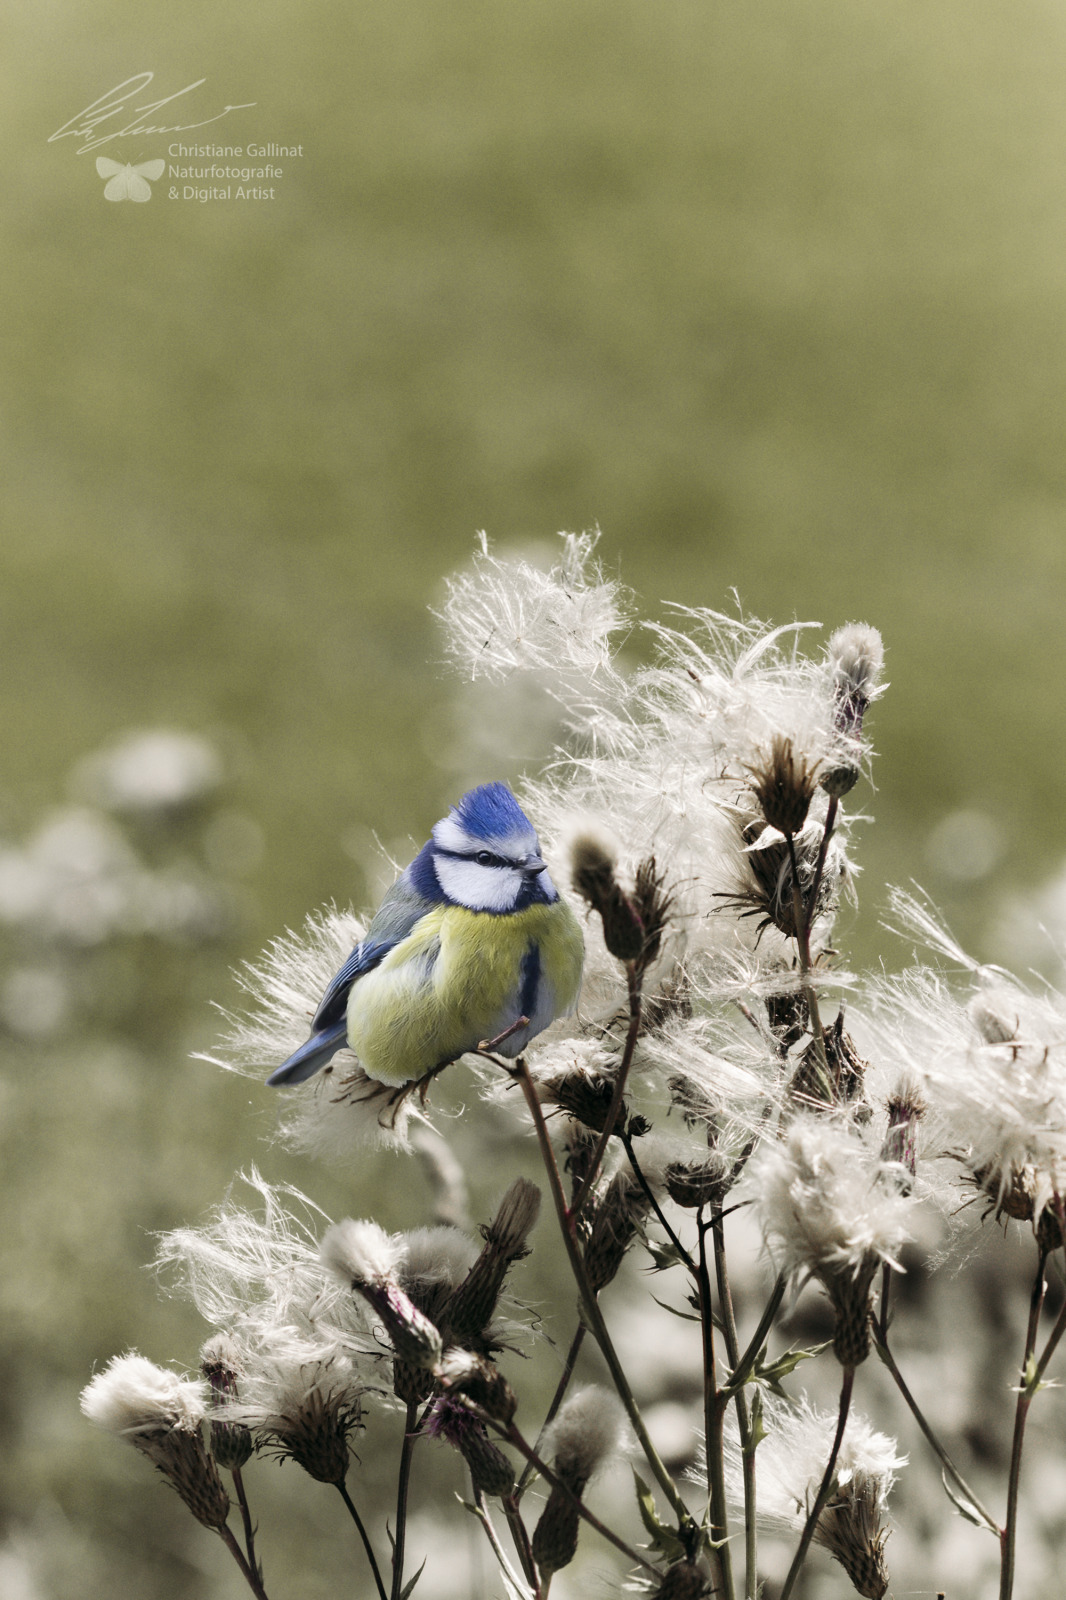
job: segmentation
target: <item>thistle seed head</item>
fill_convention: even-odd
[[[509,1460],[489,1438],[483,1423],[459,1400],[443,1395],[435,1401],[425,1429],[430,1436],[443,1438],[462,1454],[470,1471],[474,1486],[487,1495],[505,1497],[513,1491],[515,1484],[514,1470]]]
[[[538,1088],[541,1098],[567,1112],[586,1128],[601,1134],[613,1099],[614,1079],[611,1073],[577,1066],[570,1070],[540,1081]],[[620,1113],[621,1121],[628,1116],[624,1103]]]
[[[777,735],[755,763],[747,767],[752,780],[751,786],[767,824],[788,838],[794,837],[803,828],[816,787],[818,764],[809,765],[805,754],[796,755],[791,738]]]
[[[662,1584],[656,1592],[655,1600],[701,1600],[710,1592],[706,1578],[695,1565],[687,1561],[679,1561],[669,1568]]]
[[[585,1260],[591,1288],[597,1294],[614,1279],[647,1213],[649,1203],[640,1185],[626,1172],[618,1172],[596,1201],[585,1250]]]
[[[493,1362],[472,1352],[451,1346],[444,1354],[434,1375],[445,1392],[466,1396],[496,1421],[506,1424],[513,1420],[517,1406],[517,1400],[509,1383]]]
[[[869,1120],[871,1109],[863,1100],[867,1062],[860,1057],[851,1038],[844,1029],[842,1009],[833,1024],[823,1030],[824,1065],[817,1042],[813,1039],[801,1055],[799,1065],[790,1083],[789,1092],[794,1101],[811,1111],[851,1105],[856,1120],[863,1123]]]
[[[241,1365],[239,1351],[234,1341],[226,1333],[220,1333],[205,1343],[201,1350],[201,1372],[208,1385],[210,1413],[216,1413],[233,1404],[238,1398],[238,1374]],[[218,1465],[231,1471],[240,1470],[252,1455],[253,1443],[250,1429],[242,1423],[225,1420],[210,1414],[210,1452]]]
[[[538,1186],[524,1178],[517,1178],[506,1193],[492,1222],[482,1228],[485,1245],[463,1281],[455,1290],[443,1311],[443,1322],[459,1342],[480,1336],[491,1320],[508,1271],[512,1263],[528,1254],[526,1240],[539,1215],[541,1196]]]
[[[82,1392],[81,1408],[90,1421],[128,1440],[156,1466],[200,1523],[214,1530],[222,1527],[228,1515],[229,1502],[214,1461],[207,1455],[200,1429],[206,1411],[203,1387],[199,1382],[186,1380],[134,1353],[115,1358]]]
[[[542,1576],[546,1579],[571,1563],[576,1553],[580,1527],[580,1514],[570,1494],[562,1487],[554,1485],[533,1533],[531,1545],[533,1557]],[[584,1484],[570,1490],[579,1497]]]
[[[866,1600],[881,1600],[887,1591],[889,1579],[884,1556],[884,1547],[889,1531],[881,1522],[884,1492],[882,1479],[857,1470],[835,1492],[819,1518],[814,1537],[845,1569],[857,1593]]]

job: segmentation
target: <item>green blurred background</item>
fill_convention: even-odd
[[[905,958],[877,926],[884,882],[921,879],[980,955],[994,955],[1002,896],[1053,875],[1061,860],[1066,369],[1066,15],[1048,3],[620,0],[479,0],[160,7],[20,3],[0,22],[0,265],[4,286],[0,582],[0,828],[15,884],[58,810],[98,797],[84,759],[134,728],[171,728],[201,736],[218,757],[223,781],[165,817],[120,815],[108,847],[154,884],[177,884],[189,914],[71,929],[7,896],[0,1109],[5,1200],[0,1477],[9,1542],[0,1568],[15,1597],[238,1594],[239,1578],[146,1474],[76,1416],[76,1394],[94,1364],[132,1343],[157,1359],[192,1360],[200,1332],[193,1314],[155,1298],[149,1230],[197,1219],[243,1163],[300,1183],[334,1213],[373,1205],[386,1223],[416,1222],[423,1202],[387,1157],[367,1162],[363,1188],[266,1147],[274,1109],[266,1092],[187,1060],[215,1034],[209,1000],[235,1001],[229,968],[322,901],[373,893],[371,830],[402,855],[455,795],[454,696],[428,609],[483,527],[499,548],[549,544],[558,528],[602,527],[601,557],[657,618],[668,601],[725,607],[735,586],[747,611],[771,619],[870,620],[884,631],[892,689],[870,719],[878,753],[860,909],[846,937],[862,960]],[[107,204],[90,156],[47,136],[105,90],[150,67],[159,96],[206,77],[194,105],[256,104],[188,137],[303,145],[270,202],[170,202],[161,180],[149,205]],[[501,758],[476,776],[511,775],[544,756],[543,730],[499,727]],[[296,1593],[336,1593],[317,1544]],[[106,145],[123,162],[165,154],[166,137]]]

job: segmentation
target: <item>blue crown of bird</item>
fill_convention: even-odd
[[[571,1013],[577,1004],[583,964],[583,935],[578,921],[551,881],[535,830],[506,784],[495,781],[472,789],[434,826],[431,837],[386,894],[365,935],[331,981],[313,1017],[311,1036],[267,1080],[270,1085],[298,1084],[324,1068],[338,1050],[350,1048],[369,1077],[397,1088],[423,1079],[491,1040],[501,1054],[512,1058],[557,1018]]]

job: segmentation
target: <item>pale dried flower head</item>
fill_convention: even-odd
[[[788,1275],[797,1286],[807,1275],[817,1278],[831,1298],[836,1314],[834,1350],[843,1367],[853,1367],[865,1360],[869,1348],[868,1325],[870,1291],[875,1273],[884,1263],[898,1267],[898,1254],[906,1236],[910,1202],[886,1169],[848,1124],[835,1117],[799,1115],[778,1144],[764,1146],[751,1163],[749,1175],[767,1248],[779,1271]]]
[[[200,1428],[206,1413],[205,1387],[201,1382],[182,1378],[134,1353],[115,1358],[82,1392],[81,1408],[89,1420],[129,1441],[156,1466],[199,1522],[210,1529],[221,1529],[228,1515],[230,1504],[214,1462],[206,1452]]]
[[[81,1409],[90,1421],[110,1432],[124,1436],[174,1429],[196,1431],[206,1416],[206,1393],[203,1381],[183,1378],[132,1351],[126,1355],[113,1357],[104,1371],[98,1374],[81,1393]]]
[[[591,1385],[574,1393],[563,1403],[542,1444],[542,1452],[557,1474],[569,1483],[585,1485],[596,1472],[624,1453],[627,1447],[628,1431],[624,1408],[615,1393],[600,1386]]]
[[[763,1424],[766,1435],[755,1452],[758,1520],[769,1529],[792,1531],[802,1528],[820,1485],[836,1429],[837,1415],[817,1410],[805,1400],[795,1404],[767,1393],[763,1402]],[[850,1412],[835,1469],[835,1482],[841,1490],[860,1477],[877,1485],[879,1504],[882,1511],[899,1469],[907,1462],[898,1454],[896,1440],[874,1429],[858,1412]],[[742,1465],[739,1438],[732,1423],[726,1435],[727,1492],[733,1505],[742,1510],[744,1502]]]
[[[442,1354],[442,1339],[437,1327],[401,1286],[399,1269],[403,1254],[402,1236],[390,1236],[374,1222],[346,1219],[328,1230],[321,1245],[323,1261],[332,1273],[366,1301],[382,1324],[399,1361],[415,1369],[430,1370]]]
[[[259,1441],[280,1456],[290,1458],[317,1481],[342,1485],[348,1471],[349,1437],[362,1423],[362,1399],[368,1385],[356,1361],[339,1347],[322,1347],[317,1352],[297,1343],[258,1353],[248,1380],[242,1384],[240,1397],[229,1407],[228,1417],[252,1429]]]

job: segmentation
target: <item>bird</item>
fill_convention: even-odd
[[[536,832],[507,784],[493,781],[470,789],[433,828],[429,839],[386,894],[365,935],[330,982],[313,1016],[309,1039],[268,1076],[269,1086],[300,1084],[327,1065],[337,1051],[349,1046],[368,1076],[391,1087],[413,1084],[489,1041],[503,1056],[514,1058],[555,1019],[575,1011],[580,989],[584,951],[582,926],[551,880]]]

